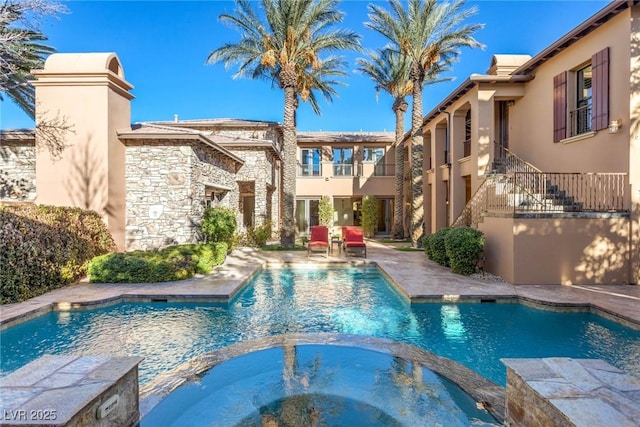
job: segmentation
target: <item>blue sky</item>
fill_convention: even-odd
[[[284,93],[267,82],[232,78],[235,69],[226,70],[222,64],[204,65],[208,54],[224,42],[239,40],[239,33],[218,21],[219,14],[233,12],[234,4],[230,1],[66,1],[70,13],[44,23],[43,31],[49,38],[49,44],[61,52],[116,52],[122,63],[126,79],[134,85],[132,107],[132,122],[155,120],[172,120],[176,113],[181,119],[230,118],[282,121]],[[485,24],[484,28],[476,34],[476,39],[487,47],[483,50],[463,50],[460,60],[449,74],[456,80],[426,87],[424,91],[424,113],[428,112],[472,73],[486,73],[492,54],[536,54],[605,6],[607,1],[586,0],[540,1],[512,1],[475,0],[467,3],[478,7],[478,13],[467,22]],[[322,115],[318,116],[304,102],[298,110],[298,129],[302,131],[391,131],[395,128],[391,97],[383,93],[376,97],[374,85],[368,77],[355,71],[355,59],[365,54],[345,54],[349,64],[347,86],[338,88],[339,96],[331,103],[321,102]],[[361,34],[363,47],[373,50],[383,45],[386,41],[362,25],[367,19],[367,6],[371,1],[343,0],[340,7],[346,14],[344,26]],[[1,102],[0,129],[32,127],[34,122],[8,100]],[[410,125],[409,111],[406,117],[406,126]]]

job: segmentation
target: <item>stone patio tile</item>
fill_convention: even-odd
[[[539,393],[539,394],[548,399],[553,399],[570,398],[584,396],[585,392],[564,379],[555,378],[553,379],[534,381],[527,381],[530,387]]]
[[[614,426],[619,427],[637,427],[638,424],[633,420],[618,411],[602,400],[594,398],[578,398],[576,399],[551,399],[550,402],[570,418],[576,427]]]
[[[63,373],[84,374],[90,372],[110,358],[107,356],[84,356],[77,359],[65,366],[60,369],[59,372]]]
[[[65,373],[57,372],[50,375],[34,384],[36,387],[49,388],[59,388],[70,387],[72,386],[84,378],[84,374],[80,373],[75,374],[73,373]]]
[[[106,381],[114,381],[122,376],[131,369],[132,364],[139,364],[144,358],[136,356],[129,357],[110,358],[102,363],[86,375],[87,380]]]
[[[588,370],[575,360],[570,358],[545,358],[544,361],[550,368],[560,376],[569,379],[574,386],[584,391],[590,391],[602,386],[601,382],[591,374]]]
[[[23,406],[25,402],[32,398],[36,395],[36,392],[17,388],[0,388],[0,411],[8,410],[12,408],[19,408]]]
[[[563,380],[560,376],[547,365],[540,363],[539,359],[519,358],[503,358],[505,359],[500,359],[502,363],[512,369],[520,376],[527,381],[540,380],[554,380],[562,382]]]
[[[623,371],[613,372],[605,370],[593,369],[589,369],[590,373],[601,382],[622,392],[636,391],[640,391],[640,378],[625,374]]]
[[[59,369],[75,360],[79,356],[54,356],[46,355],[33,362],[36,363],[29,368],[23,367],[2,378],[2,383],[3,387],[22,387],[31,386],[41,381]]]

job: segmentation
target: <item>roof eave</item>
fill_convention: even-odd
[[[199,141],[209,146],[222,154],[223,154],[240,164],[244,164],[244,160],[234,154],[225,148],[215,143],[202,134],[168,133],[159,134],[157,133],[121,131],[117,133],[119,139],[131,139],[138,140],[151,139],[164,140],[168,139],[189,140]]]

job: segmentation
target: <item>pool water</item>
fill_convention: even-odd
[[[318,345],[285,345],[242,355],[218,364],[199,378],[180,387],[164,399],[140,421],[139,427],[224,425],[245,426],[286,425],[354,426],[358,425],[375,426],[498,426],[498,422],[485,411],[478,409],[474,400],[456,385],[445,378],[418,364],[395,356],[361,348]]]
[[[140,367],[140,382],[144,383],[200,354],[232,344],[285,332],[330,332],[381,337],[415,345],[456,361],[501,385],[506,384],[506,370],[499,358],[547,357],[600,358],[629,373],[640,377],[640,333],[592,314],[541,311],[518,304],[412,304],[389,283],[375,266],[267,269],[258,274],[228,304],[204,303],[124,303],[96,310],[61,312],[53,312],[0,332],[1,354],[0,373],[4,375],[45,354],[82,354],[137,355],[145,358]]]

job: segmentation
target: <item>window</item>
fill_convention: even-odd
[[[591,57],[591,62],[572,72],[566,71],[554,77],[553,107],[554,123],[554,142],[558,142],[565,138],[607,128],[609,119],[609,49],[605,48]],[[575,96],[568,96],[575,93]]]
[[[571,125],[570,136],[579,135],[591,131],[592,99],[592,67],[590,63],[589,65],[579,70],[575,73],[576,79],[576,108],[570,111],[570,121]]]
[[[385,149],[381,147],[379,148],[368,147],[364,148],[363,162],[370,162],[374,163],[374,176],[387,176],[387,174],[392,172],[391,164],[387,168],[384,162]]]
[[[350,148],[333,148],[333,176],[353,176],[353,148],[349,147]]]
[[[463,157],[467,157],[471,155],[471,110],[467,110],[465,117],[465,139],[463,142]]]
[[[365,147],[364,150],[363,161],[368,162],[378,162],[382,160],[384,156],[385,151],[384,148],[379,148]]]
[[[299,172],[300,176],[321,176],[321,150],[318,148],[302,148],[301,151],[301,155],[300,170]]]
[[[212,192],[206,197],[204,201],[205,207],[215,208],[216,207],[221,205],[221,202],[224,196],[224,193],[219,191],[218,192],[214,191],[210,191]]]

